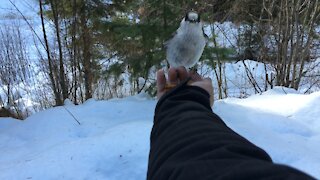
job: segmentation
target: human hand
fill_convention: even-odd
[[[168,73],[168,78],[166,78],[165,73],[163,69],[160,69],[157,73],[157,97],[159,100],[162,96],[164,94],[185,80],[190,76],[186,69],[183,67],[179,67],[177,68],[169,68]]]
[[[164,94],[171,89],[176,86],[180,83],[184,81],[188,78],[190,77],[191,79],[188,83],[189,86],[196,86],[201,88],[208,92],[210,96],[210,101],[211,107],[213,104],[213,89],[212,82],[210,78],[204,78],[197,73],[192,71],[188,71],[183,67],[180,67],[176,68],[169,68],[168,75],[168,80],[165,76],[165,74],[162,69],[157,72],[157,97],[159,100],[162,96]]]
[[[213,106],[214,96],[214,94],[212,82],[211,78],[208,77],[206,78],[203,77],[196,72],[189,72],[191,79],[188,83],[188,85],[192,86],[196,86],[201,88],[208,92],[210,96],[210,105]]]

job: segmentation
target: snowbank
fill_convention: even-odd
[[[0,179],[79,179],[138,180],[146,178],[146,174],[149,146],[149,137],[152,126],[153,116],[156,101],[147,97],[144,93],[140,95],[121,99],[114,99],[107,101],[96,101],[92,99],[81,105],[76,106],[68,103],[63,107],[56,107],[35,114],[24,121],[18,121],[8,118],[0,118],[0,154]],[[225,120],[228,125],[237,132],[264,149],[269,153],[275,162],[289,165],[302,170],[320,179],[320,156],[318,152],[320,139],[320,121],[319,117],[320,109],[320,92],[307,95],[300,94],[292,90],[278,87],[259,95],[255,95],[245,99],[231,98],[215,102],[214,111]]]

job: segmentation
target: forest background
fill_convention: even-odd
[[[249,0],[228,0],[224,1],[212,0],[195,1],[187,0],[72,0],[27,0],[17,1],[9,0],[6,6],[0,5],[0,106],[10,110],[22,119],[37,111],[51,107],[63,105],[65,100],[69,99],[75,104],[79,104],[91,98],[100,99],[120,98],[143,92],[155,97],[155,73],[157,69],[168,67],[165,57],[164,43],[178,27],[181,20],[189,9],[193,9],[200,13],[202,19],[205,23],[205,31],[209,38],[207,45],[200,61],[197,65],[200,74],[212,77],[215,85],[215,98],[220,99],[232,96],[244,98],[253,93],[261,93],[276,86],[289,87],[307,93],[320,90],[319,32],[320,16],[320,2],[316,0],[263,0],[259,1]],[[239,77],[237,82],[230,82],[228,67],[233,64],[240,64],[245,76]],[[254,67],[250,66],[250,62],[256,62],[260,69],[258,76]],[[34,16],[30,16],[27,12],[33,12]],[[233,93],[236,87],[239,93]]]

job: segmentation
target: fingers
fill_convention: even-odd
[[[160,92],[164,90],[165,88],[166,83],[166,79],[165,74],[163,69],[162,69],[158,71],[157,74],[157,91]]]
[[[185,67],[181,66],[177,68],[177,70],[180,82],[181,81],[183,81],[189,77],[188,71],[187,71]]]
[[[190,76],[192,81],[199,81],[203,80],[202,76],[200,75],[196,72],[190,72]]]
[[[210,95],[210,103],[212,107],[213,101],[213,91],[212,80],[209,78],[204,78],[196,72],[192,71],[188,72],[185,67],[180,67],[176,68],[170,68],[168,71],[168,78],[166,78],[164,70],[159,70],[156,75],[157,81],[157,96],[159,100],[162,96],[164,94],[175,87],[181,82],[185,80],[189,77],[191,77],[191,79],[188,83],[188,85],[195,86],[197,86],[207,91]]]
[[[166,78],[164,70],[162,70],[162,69],[158,71],[156,76],[157,80],[157,95],[159,99],[165,92],[166,92],[172,89],[177,86],[177,85],[183,81],[184,81],[189,77],[191,76],[192,80],[189,83],[202,80],[202,77],[198,74],[194,72],[188,72],[185,67],[181,67],[183,66],[176,68],[169,68],[167,78]]]
[[[206,80],[207,78],[205,79],[199,74],[196,72],[192,71],[188,72],[185,67],[181,67],[183,66],[176,68],[170,68],[168,72],[168,78],[167,83],[173,85],[179,84],[182,80],[183,81],[189,77],[191,77],[191,81],[195,82],[198,81]],[[208,80],[209,81],[211,82],[211,80],[209,77]],[[164,73],[163,70],[162,73]]]
[[[178,72],[176,68],[170,68],[168,72],[168,83],[174,85],[178,84]]]
[[[168,78],[169,84],[171,84],[175,85],[180,83],[181,82],[185,80],[190,76],[188,72],[185,67],[181,66],[177,68],[170,68],[168,72]]]

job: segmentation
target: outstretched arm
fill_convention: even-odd
[[[295,169],[285,166],[274,164],[266,152],[251,143],[247,140],[230,129],[225,124],[217,115],[212,112],[210,104],[210,88],[205,87],[212,84],[208,81],[189,74],[184,69],[170,69],[168,80],[163,79],[162,72],[158,73],[158,79],[161,84],[159,89],[158,83],[158,91],[162,91],[165,83],[181,83],[176,88],[166,93],[161,94],[160,99],[156,107],[154,119],[154,124],[151,135],[151,145],[147,178],[151,180],[178,179],[188,180],[189,179],[216,179],[220,178],[239,179],[273,178],[290,179],[311,179],[313,178]],[[191,77],[191,81],[182,81],[188,77]]]

